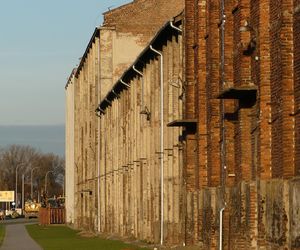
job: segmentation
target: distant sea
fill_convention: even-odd
[[[31,126],[0,126],[0,147],[3,147],[14,144],[23,145],[28,145],[44,153],[53,153],[63,157],[65,153],[64,149],[65,145],[65,129],[64,125],[53,125]]]

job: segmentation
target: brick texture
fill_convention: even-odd
[[[140,38],[143,43],[147,37],[152,37],[155,32],[167,21],[178,14],[183,11],[184,5],[184,0],[177,0],[172,2],[165,0],[137,0],[104,13],[104,20],[103,27],[114,27],[118,32],[125,33],[131,33],[132,35],[143,34],[143,37]]]
[[[221,207],[225,205],[223,245],[224,249],[276,249],[292,249],[290,238],[295,228],[287,223],[291,216],[287,211],[289,205],[288,190],[289,180],[299,175],[300,155],[300,132],[299,128],[300,122],[300,51],[299,46],[300,36],[300,0],[234,0],[230,1],[194,0],[186,0],[186,27],[189,31],[185,38],[186,66],[186,78],[188,82],[195,80],[195,98],[186,95],[189,110],[195,110],[195,118],[197,118],[197,147],[194,152],[197,156],[195,169],[198,173],[195,189],[187,190],[189,192],[200,192],[200,194],[188,196],[188,204],[197,204],[199,211],[195,212],[196,207],[189,207],[188,214],[189,227],[193,232],[189,231],[189,242],[198,243],[205,249],[213,249],[218,247],[218,213]],[[250,91],[243,95],[219,100],[216,96],[230,88],[237,88],[257,89],[256,96],[251,96]],[[193,22],[194,24],[193,33],[190,31]],[[284,183],[276,179],[287,179]],[[188,157],[194,161],[193,154]],[[210,224],[206,218],[212,219]],[[277,222],[278,228],[273,228]],[[195,239],[190,239],[192,233]],[[215,188],[218,192],[213,195]],[[207,202],[203,202],[206,196]],[[224,18],[225,24],[221,23]]]
[[[300,173],[300,0],[295,0],[294,3],[294,20],[293,24],[294,36],[294,47],[295,51],[294,56],[294,75],[295,97],[295,114],[296,112],[295,121],[295,129],[296,137],[295,142],[296,140],[295,153],[295,160],[296,174],[299,175]]]

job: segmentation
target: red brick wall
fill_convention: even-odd
[[[186,29],[190,30],[186,37],[186,63],[187,81],[195,80],[195,100],[186,95],[186,100],[190,108],[194,110],[198,122],[197,135],[197,147],[194,152],[197,156],[197,166],[200,192],[203,188],[220,186],[222,177],[221,155],[222,131],[222,112],[225,112],[225,127],[226,149],[225,159],[226,171],[226,186],[238,188],[241,182],[249,183],[250,181],[269,180],[273,178],[284,178],[289,179],[300,173],[300,116],[297,112],[300,107],[300,8],[300,0],[237,0],[225,1],[226,22],[225,27],[225,50],[224,87],[257,86],[256,102],[251,104],[244,100],[224,100],[224,111],[221,101],[215,98],[223,88],[221,58],[221,1],[205,0],[186,0]],[[235,203],[228,197],[224,198],[227,203],[224,216],[224,231],[225,249],[249,249],[253,246],[269,247],[282,234],[289,234],[284,230],[285,214],[280,217],[281,229],[277,232],[269,232],[271,225],[264,221],[267,211],[262,211],[271,205],[265,205],[265,194],[269,192],[253,184],[245,194]],[[200,238],[205,249],[212,249],[217,246],[218,235],[215,227],[204,220],[212,210],[217,214],[223,203],[222,188],[216,198],[216,206],[207,207],[199,205],[203,201],[200,194],[198,204],[201,208],[197,214],[191,207],[197,225],[194,229],[194,236]],[[254,45],[253,50],[245,51],[250,42]],[[267,239],[265,235],[267,231],[273,238]],[[284,241],[277,244],[287,246],[288,242]],[[198,199],[193,196],[193,204]],[[190,156],[194,161],[193,156],[190,150]],[[215,226],[220,222],[216,219]],[[195,28],[191,26],[195,21]]]
[[[198,140],[197,149],[199,169],[199,174],[198,178],[200,187],[204,187],[208,185],[207,155],[208,157],[207,149],[208,141],[207,132],[208,134],[207,125],[207,100],[206,87],[207,69],[206,65],[207,61],[206,56],[206,49],[207,39],[202,39],[207,35],[206,18],[206,11],[200,11],[201,9],[206,10],[207,6],[206,0],[200,0],[196,9],[198,13],[198,19],[196,38],[196,43],[197,49],[195,57],[197,57],[198,69],[195,73],[198,84],[196,86],[197,90],[196,105],[199,115],[197,117],[198,127],[197,132],[197,136]],[[185,14],[188,15],[188,13]]]
[[[207,64],[208,78],[206,83],[207,85],[208,110],[207,114],[208,134],[208,145],[209,149],[208,158],[208,164],[207,168],[210,170],[210,174],[208,177],[208,181],[210,186],[218,186],[220,183],[221,164],[220,159],[220,100],[216,99],[216,95],[219,91],[220,70],[219,66],[220,52],[219,45],[220,47],[218,24],[220,19],[220,15],[219,11],[220,9],[218,1],[210,1],[208,4],[208,28],[207,49],[208,52],[207,57]]]
[[[282,95],[283,105],[283,137],[282,135],[283,141],[282,149],[283,151],[283,178],[292,178],[295,174],[295,150],[295,138],[294,140],[295,133],[294,128],[295,120],[293,115],[294,113],[294,59],[293,28],[293,8],[294,10],[293,0],[282,0],[282,25],[280,34],[281,42],[282,71],[282,81],[283,91]]]
[[[272,128],[272,173],[273,177],[291,177],[295,175],[294,162],[294,118],[292,115],[294,111],[294,101],[293,56],[293,34],[292,29],[293,21],[293,3],[289,0],[283,1],[271,1],[270,6],[270,21],[271,27],[270,31],[271,41],[270,40],[271,48],[271,96],[272,116],[271,120]]]
[[[235,148],[234,144],[235,138],[235,124],[236,120],[235,118],[236,114],[235,111],[236,109],[234,101],[228,100],[224,102],[225,122],[225,141],[226,149],[224,163],[225,161],[226,170],[225,174],[226,182],[229,186],[234,185],[235,181]],[[234,16],[232,13],[232,9],[234,8],[235,2],[234,0],[225,1],[225,14],[226,18],[224,36],[225,47],[224,56],[224,63],[225,61],[224,70],[224,83],[220,82],[220,91],[227,86],[233,86],[234,75],[233,68],[233,42],[234,28],[233,26]]]
[[[282,68],[281,47],[281,43],[280,34],[282,18],[281,13],[282,6],[281,4],[282,0],[275,0],[270,2],[270,19],[271,23],[270,34],[270,42],[271,48],[270,52],[271,60],[271,98],[272,116],[271,120],[272,128],[272,175],[277,178],[283,174],[283,164],[282,137],[283,133],[282,120],[283,107],[282,92]]]
[[[186,5],[185,12],[186,17],[185,20],[185,24],[184,35],[187,42],[185,44],[185,103],[184,107],[185,113],[184,118],[191,119],[195,118],[195,77],[194,72],[195,54],[194,50],[195,46],[194,40],[195,38],[195,34],[194,30],[195,26],[195,1],[191,1]],[[192,131],[188,128],[185,129],[186,137],[185,172],[186,184],[187,190],[191,191],[195,190],[198,181],[196,167],[196,142],[195,131]]]
[[[134,34],[144,33],[146,36],[147,32],[150,37],[168,20],[172,18],[182,12],[184,8],[184,0],[166,1],[168,0],[138,0],[119,7],[108,12],[104,13],[104,26],[115,26],[118,31],[126,33],[127,32]]]
[[[265,25],[270,23],[270,4],[271,0],[264,0],[262,1],[256,1],[256,5],[258,9],[259,14],[258,19],[259,21],[256,27],[257,33],[257,52],[259,69],[258,76],[259,85],[259,90],[257,98],[257,103],[259,106],[258,114],[260,127],[258,127],[259,133],[259,138],[258,143],[259,147],[257,176],[264,179],[269,179],[271,176],[272,167],[271,169],[271,137],[272,139],[271,130],[271,85],[270,74],[271,70],[270,47],[270,30],[269,25]]]
[[[297,114],[295,117],[295,131],[296,133],[295,144],[296,160],[295,158],[296,174],[300,176],[300,111],[299,113],[300,107],[300,0],[295,0],[294,3],[294,50],[295,48],[294,57],[294,75],[295,97],[295,111]]]
[[[259,105],[261,99],[257,98],[257,102],[251,112],[251,150],[252,154],[251,156],[252,160],[251,165],[251,176],[253,180],[259,175],[259,166],[260,158],[259,149],[261,148],[261,144],[259,138],[260,127],[259,120]],[[260,20],[259,5],[259,0],[254,0],[250,2],[250,17],[249,19],[252,26],[256,31],[252,32],[252,37],[257,43],[258,37],[258,29]],[[259,50],[255,49],[251,58],[251,78],[254,85],[259,86],[260,84],[260,65],[255,58],[259,58]]]
[[[225,87],[251,86],[256,85],[258,88],[257,101],[251,105],[244,100],[224,100],[225,112],[230,114],[232,119],[226,119],[225,123],[226,135],[226,161],[228,183],[259,178],[267,179],[273,177],[292,177],[295,173],[295,160],[294,147],[295,143],[294,116],[300,98],[294,92],[294,84],[297,92],[299,88],[297,84],[299,64],[297,42],[293,35],[297,36],[297,13],[293,15],[296,4],[289,0],[260,0],[225,1],[226,22],[225,27],[225,58],[224,75]],[[196,150],[198,154],[199,180],[200,185],[207,185],[216,186],[220,184],[221,172],[221,161],[222,121],[222,104],[216,97],[223,87],[221,71],[220,5],[218,1],[186,1],[186,80],[187,84],[186,101],[186,117],[192,117],[195,109],[198,120],[198,129],[197,133],[198,145]],[[244,52],[250,42],[254,42],[254,49],[249,53]],[[196,81],[196,88],[190,87],[192,81]],[[294,95],[296,99],[296,107],[294,107]],[[293,32],[293,22],[295,28]]]

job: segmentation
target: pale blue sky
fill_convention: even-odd
[[[4,0],[0,0],[0,121],[0,125],[47,125],[64,123],[64,88],[67,79],[73,67],[77,64],[85,49],[95,27],[102,23],[102,14],[111,6],[115,7],[132,1],[128,0]]]

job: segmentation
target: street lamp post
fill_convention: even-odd
[[[45,177],[45,195],[47,192],[47,177],[49,173],[54,172],[50,170],[51,171],[47,171]]]
[[[16,173],[15,188],[15,193],[16,191],[15,196],[15,201],[16,205],[15,203],[15,208],[19,207],[18,206],[18,196],[17,198],[18,187],[17,183],[18,177],[18,173],[17,175],[18,171],[18,168],[25,165],[23,164],[25,163],[21,163],[17,165],[16,169]]]
[[[25,176],[23,172],[22,177],[22,202],[21,203],[22,213],[23,215],[24,207],[24,202],[25,204],[24,199],[24,188]]]
[[[63,176],[63,182],[62,189],[63,187],[63,192],[62,196],[65,197],[65,175],[61,175]]]
[[[38,168],[39,167],[35,167],[31,169],[31,200],[33,200],[33,170]]]

